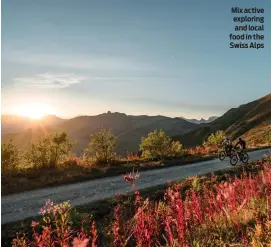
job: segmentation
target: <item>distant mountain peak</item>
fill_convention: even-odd
[[[107,111],[106,113],[103,113],[99,115],[106,116],[110,116],[114,117],[119,116],[128,116],[124,113],[116,112]]]
[[[189,122],[199,124],[205,123],[209,123],[217,119],[219,117],[215,116],[212,116],[207,119],[201,118],[200,120],[193,118],[194,119],[189,119],[182,117],[181,118]]]

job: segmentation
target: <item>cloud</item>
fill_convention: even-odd
[[[74,69],[86,70],[109,71],[151,71],[156,70],[156,68],[148,64],[143,63],[143,61],[137,61],[135,58],[118,56],[112,56],[101,54],[88,55],[65,54],[57,54],[48,53],[50,54],[40,53],[33,53],[25,51],[10,51],[10,52],[2,54],[2,61],[6,61],[19,63],[26,64],[44,66],[51,66],[59,68]]]
[[[72,86],[72,85],[81,83],[81,82],[87,78],[84,77],[71,74],[57,74],[45,73],[43,74],[37,74],[36,76],[30,77],[12,78],[15,82],[15,86],[21,85],[29,87],[44,88],[66,88]]]
[[[165,77],[154,77],[150,76],[138,77],[137,76],[131,77],[113,77],[115,76],[107,77],[96,77],[98,76],[90,78],[93,80],[110,81],[140,81],[145,80],[143,81],[150,80],[156,80],[154,81],[162,80],[175,79],[177,78]]]

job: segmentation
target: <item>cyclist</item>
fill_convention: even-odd
[[[235,144],[234,149],[239,146],[240,146],[242,152],[243,151],[246,149],[246,142],[240,137],[239,139],[238,137],[238,142]]]
[[[225,150],[227,154],[230,154],[233,147],[232,143],[229,137],[226,137],[222,145],[225,147]]]

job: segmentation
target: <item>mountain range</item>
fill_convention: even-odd
[[[213,132],[220,130],[225,130],[227,134],[234,139],[242,135],[250,141],[259,141],[266,132],[270,132],[271,123],[271,93],[264,97],[254,101],[229,110],[220,117],[211,117],[207,120],[185,119],[181,117],[172,118],[163,116],[149,116],[145,115],[137,116],[128,115],[116,112],[115,113],[109,112],[94,116],[80,116],[69,119],[63,119],[52,115],[46,116],[39,120],[35,120],[23,117],[8,115],[2,115],[2,142],[11,138],[22,148],[26,148],[33,142],[50,133],[58,131],[65,131],[71,139],[77,141],[74,152],[80,154],[90,141],[90,135],[98,131],[102,128],[111,128],[113,132],[118,138],[118,145],[116,149],[117,153],[122,154],[128,152],[137,152],[142,137],[155,129],[163,129],[167,135],[171,136],[174,140],[178,140],[186,147],[192,147],[200,144]]]
[[[81,116],[69,119],[62,119],[55,116],[46,116],[38,121],[23,117],[2,115],[2,141],[11,138],[22,148],[28,147],[30,143],[39,139],[49,133],[60,131],[66,132],[71,139],[77,142],[74,151],[79,155],[86,146],[87,146],[90,140],[90,135],[98,131],[102,128],[111,128],[113,132],[118,138],[118,145],[116,149],[118,153],[123,154],[128,151],[137,151],[142,136],[146,136],[147,134],[155,129],[163,129],[170,136],[197,129],[199,125],[185,120],[181,118],[173,118],[162,116],[145,116],[147,115],[135,116],[127,115],[123,113],[117,113],[108,112],[95,116]]]

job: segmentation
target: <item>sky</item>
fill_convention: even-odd
[[[232,7],[261,7],[268,11],[268,0],[258,0],[256,5],[252,0],[227,1],[175,0],[166,1],[154,0],[147,1],[141,0],[99,0],[95,1],[87,0],[2,0],[2,53],[1,60],[2,114],[12,114],[15,107],[25,104],[43,103],[52,106],[56,114],[63,117],[71,117],[81,115],[96,115],[108,111],[125,113],[131,115],[161,115],[173,117],[202,118],[221,115],[229,109],[254,100],[270,93],[270,59],[268,55],[270,39],[270,19],[265,13],[265,49],[229,49],[229,35],[234,29]]]

